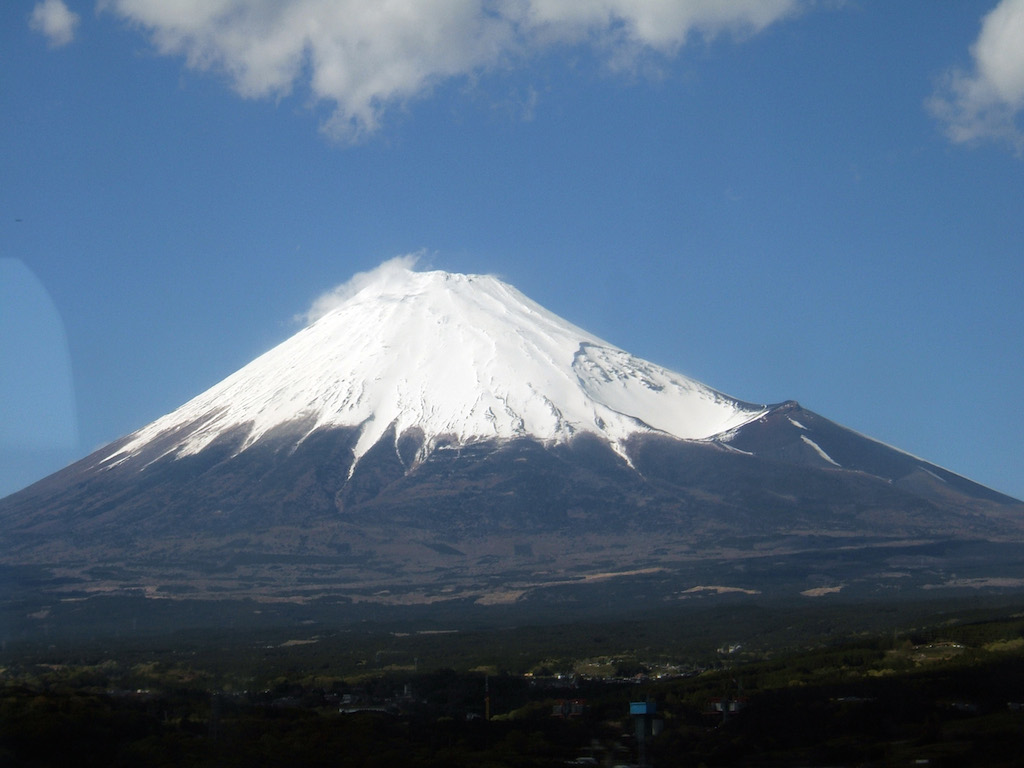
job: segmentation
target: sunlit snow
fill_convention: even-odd
[[[417,427],[428,437],[423,453],[430,453],[437,438],[465,443],[487,439],[529,436],[548,442],[565,442],[580,431],[600,435],[622,454],[624,440],[636,432],[660,432],[688,440],[706,439],[762,416],[767,408],[737,401],[689,378],[634,357],[558,317],[495,277],[402,270],[401,279],[373,280],[303,330],[173,412],[136,432],[108,461],[119,462],[136,453],[157,437],[181,428],[164,453],[181,456],[196,453],[229,429],[248,428],[244,449],[281,424],[303,422],[306,433],[324,426],[358,427],[361,431],[355,450],[357,460],[394,425],[396,436]],[[198,422],[198,429],[181,429]]]
[[[805,435],[801,435],[801,439],[812,448],[826,461],[836,466],[842,466],[834,460],[816,443]]]

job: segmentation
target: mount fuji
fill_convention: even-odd
[[[0,502],[0,577],[23,584],[30,575],[44,601],[124,594],[163,598],[421,605],[455,601],[478,605],[627,597],[634,587],[665,601],[725,594],[879,594],[918,589],[1024,586],[1019,544],[1024,528],[1024,504],[909,454],[842,427],[790,401],[771,405],[744,402],[626,352],[558,317],[494,277],[391,268],[355,281],[299,333],[167,415]]]

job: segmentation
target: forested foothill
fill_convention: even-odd
[[[446,629],[368,623],[339,627],[310,623],[240,632],[184,632],[158,637],[97,637],[90,641],[6,643],[0,661],[0,766],[491,766],[636,765],[642,757],[652,766],[1012,766],[1024,751],[1024,603],[1003,602],[909,605],[898,611],[838,606],[770,611],[744,602],[676,615],[652,615],[616,621]],[[642,702],[646,716],[631,716],[631,706]],[[647,730],[640,744],[637,718]],[[859,619],[870,631],[850,629]]]

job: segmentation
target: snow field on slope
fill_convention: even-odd
[[[530,435],[543,441],[565,441],[580,430],[604,436],[618,451],[626,438],[637,431],[658,430],[683,439],[704,439],[759,417],[766,409],[737,401],[688,378],[632,356],[565,321],[493,277],[409,271],[403,279],[369,285],[301,331],[170,414],[139,430],[110,460],[122,461],[162,434],[202,419],[202,426],[183,435],[166,452],[181,455],[197,453],[226,431],[248,425],[249,433],[243,449],[280,424],[307,421],[309,430],[324,426],[361,427],[355,451],[357,460],[394,425],[397,435],[414,426],[423,430],[429,440],[443,436],[463,442]]]

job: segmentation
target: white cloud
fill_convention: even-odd
[[[756,32],[795,10],[796,0],[733,0],[728,3],[711,0],[619,0],[530,0],[518,4],[530,28],[556,30],[559,40],[582,35],[608,36],[668,53],[673,52],[686,41],[691,32],[699,32],[709,38],[725,30],[736,32]]]
[[[929,103],[932,112],[946,124],[947,135],[955,142],[972,142],[984,140],[1004,141],[1010,144],[1018,155],[1024,154],[1024,134],[1016,123],[1024,104],[1024,0],[1002,0],[982,21],[981,33],[970,49],[974,67],[969,73],[957,68],[948,73],[940,87]]]
[[[395,257],[366,272],[357,273],[346,282],[337,286],[316,299],[306,313],[294,318],[306,324],[311,324],[328,313],[371,284],[385,284],[391,281],[404,281],[404,277],[407,272],[414,269],[417,263],[424,256],[424,250]]]
[[[51,46],[56,47],[66,45],[73,40],[76,28],[80,20],[79,16],[68,9],[63,0],[43,0],[35,5],[29,19],[30,28],[43,34],[48,38]]]
[[[323,128],[334,137],[352,141],[376,130],[386,108],[424,93],[443,80],[508,63],[550,45],[589,42],[600,46],[613,61],[647,48],[671,56],[694,32],[708,38],[720,32],[754,33],[797,9],[798,0],[507,0],[100,0],[100,6],[147,30],[161,54],[184,56],[190,68],[226,72],[238,92],[249,97],[280,97],[307,85],[314,101],[328,104],[333,111]]]

